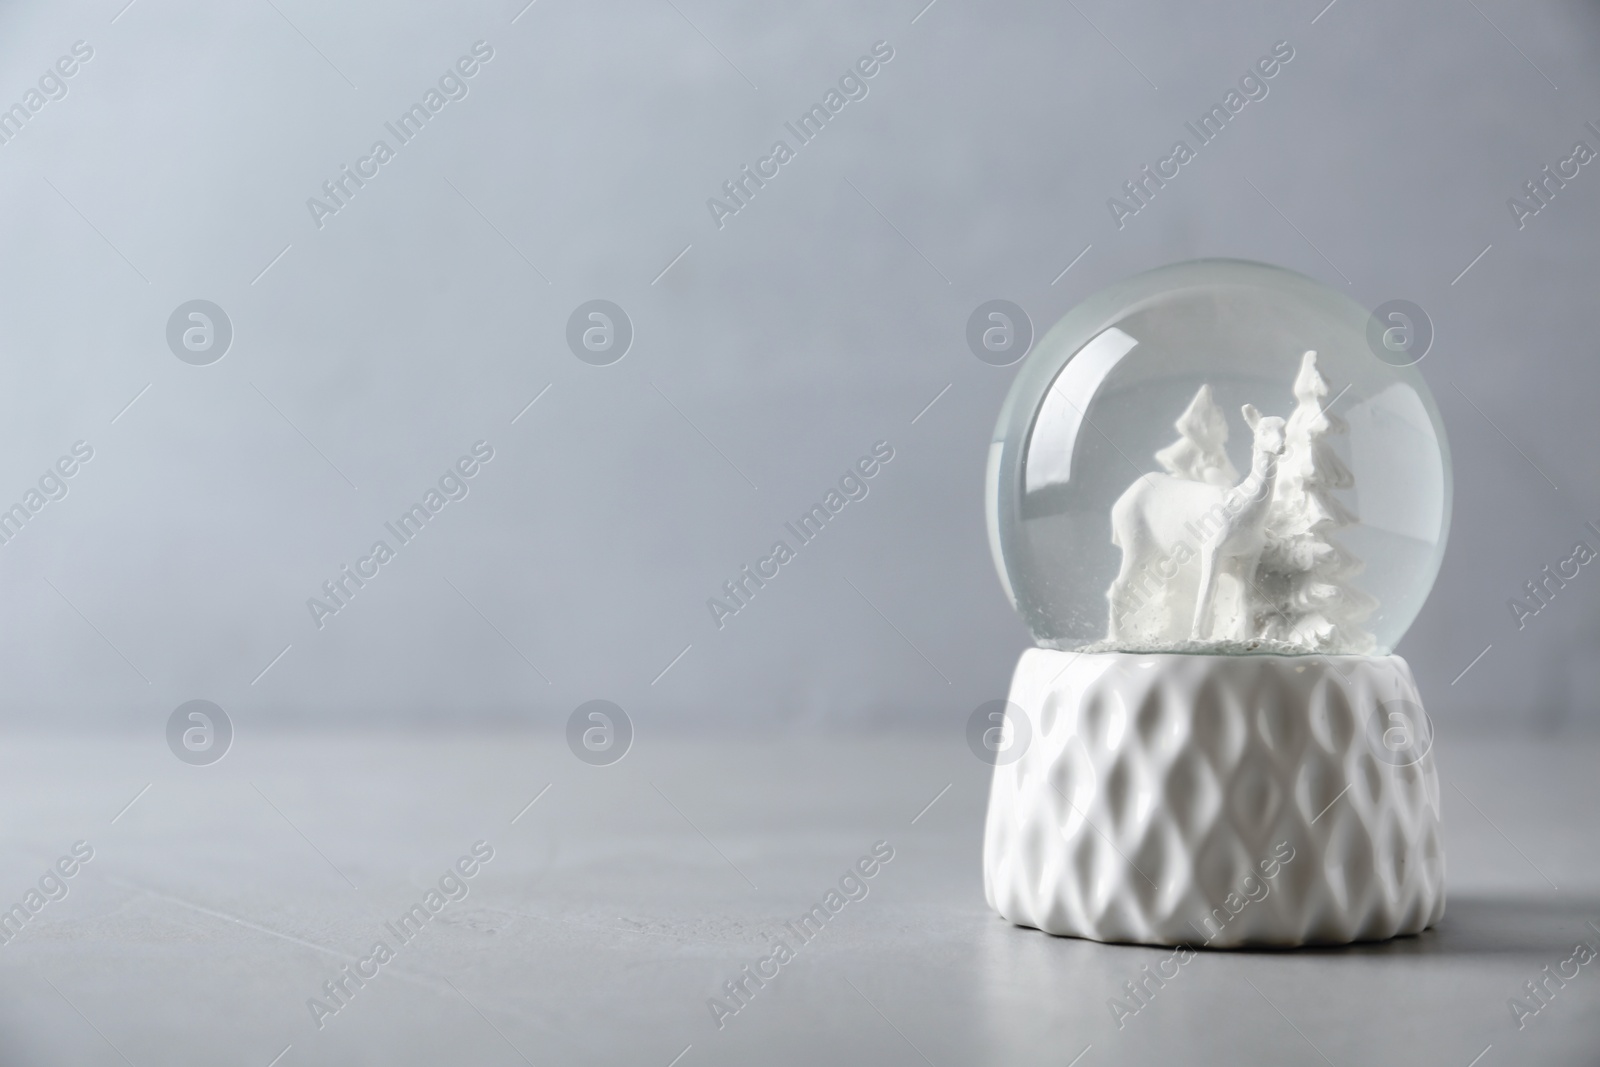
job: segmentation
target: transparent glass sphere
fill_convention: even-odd
[[[1343,294],[1295,272],[1245,261],[1203,260],[1156,269],[1107,288],[1078,305],[1043,337],[1021,365],[1001,412],[988,457],[986,503],[991,546],[1005,591],[1041,646],[1064,649],[1233,653],[1376,654],[1390,651],[1410,626],[1433,585],[1445,550],[1453,494],[1448,444],[1432,395],[1415,367],[1369,340],[1369,313]]]

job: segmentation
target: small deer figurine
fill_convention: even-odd
[[[1254,435],[1250,473],[1236,486],[1221,486],[1160,473],[1147,474],[1130,486],[1112,508],[1112,543],[1123,550],[1122,568],[1107,594],[1111,603],[1111,640],[1206,641],[1223,635],[1212,634],[1218,576],[1226,573],[1239,585],[1238,611],[1249,602],[1254,573],[1265,543],[1264,529],[1275,486],[1278,461],[1285,448],[1285,419],[1265,416],[1248,403],[1241,410]],[[1149,596],[1152,582],[1156,585],[1160,613],[1155,632],[1131,633],[1127,624]]]
[[[1276,482],[1279,459],[1285,448],[1285,419],[1276,416],[1262,417],[1254,405],[1244,404],[1242,414],[1254,434],[1251,471],[1239,485],[1228,491],[1229,499],[1223,504],[1224,518],[1219,527],[1207,535],[1200,545],[1200,579],[1191,636],[1195,640],[1208,640],[1218,573],[1229,573],[1243,589],[1250,590],[1265,542],[1265,525]]]

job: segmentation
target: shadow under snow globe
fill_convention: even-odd
[[[1003,587],[1039,645],[1022,655],[1005,711],[1027,748],[996,762],[984,844],[986,897],[1005,919],[1049,932],[1110,941],[1218,947],[1347,943],[1422,931],[1444,914],[1444,867],[1431,728],[1405,661],[1391,653],[1428,596],[1443,557],[1452,502],[1449,448],[1430,392],[1413,365],[1368,341],[1370,315],[1342,293],[1288,270],[1243,261],[1205,260],[1160,268],[1107,288],[1076,307],[1042,339],[1019,368],[996,428],[987,466],[987,528]]]

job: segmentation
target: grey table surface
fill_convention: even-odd
[[[221,762],[197,768],[176,761],[161,739],[12,735],[0,749],[0,908],[20,901],[77,841],[94,853],[0,950],[0,1063],[9,1064],[606,1064],[691,1067],[707,1064],[1205,1064],[1596,1064],[1600,1052],[1600,965],[1585,966],[1519,1029],[1507,1002],[1585,941],[1600,947],[1600,862],[1594,821],[1598,743],[1440,739],[1451,900],[1442,924],[1419,936],[1349,949],[1198,953],[1132,1017],[1115,1020],[1108,1000],[1168,951],[1054,938],[1000,921],[984,903],[979,862],[988,770],[955,738],[933,732],[756,739],[640,737],[623,761],[599,768],[579,763],[558,734],[268,734],[242,734]],[[707,1002],[767,952],[768,934],[804,913],[880,840],[894,855],[830,921],[719,1027]],[[403,943],[387,929],[480,840],[494,853],[419,932]],[[308,1005],[347,963],[355,967],[381,939],[393,956],[319,1020]]]

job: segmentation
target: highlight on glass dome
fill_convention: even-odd
[[[1294,272],[1257,263],[1210,259],[1160,268],[1107,289],[1076,308],[1042,339],[1021,367],[999,419],[989,457],[987,495],[991,547],[1007,594],[1041,646],[1063,650],[1362,655],[1389,652],[1404,634],[1432,587],[1445,547],[1450,510],[1450,460],[1437,409],[1418,371],[1377,357],[1368,343],[1369,314],[1343,294]]]

